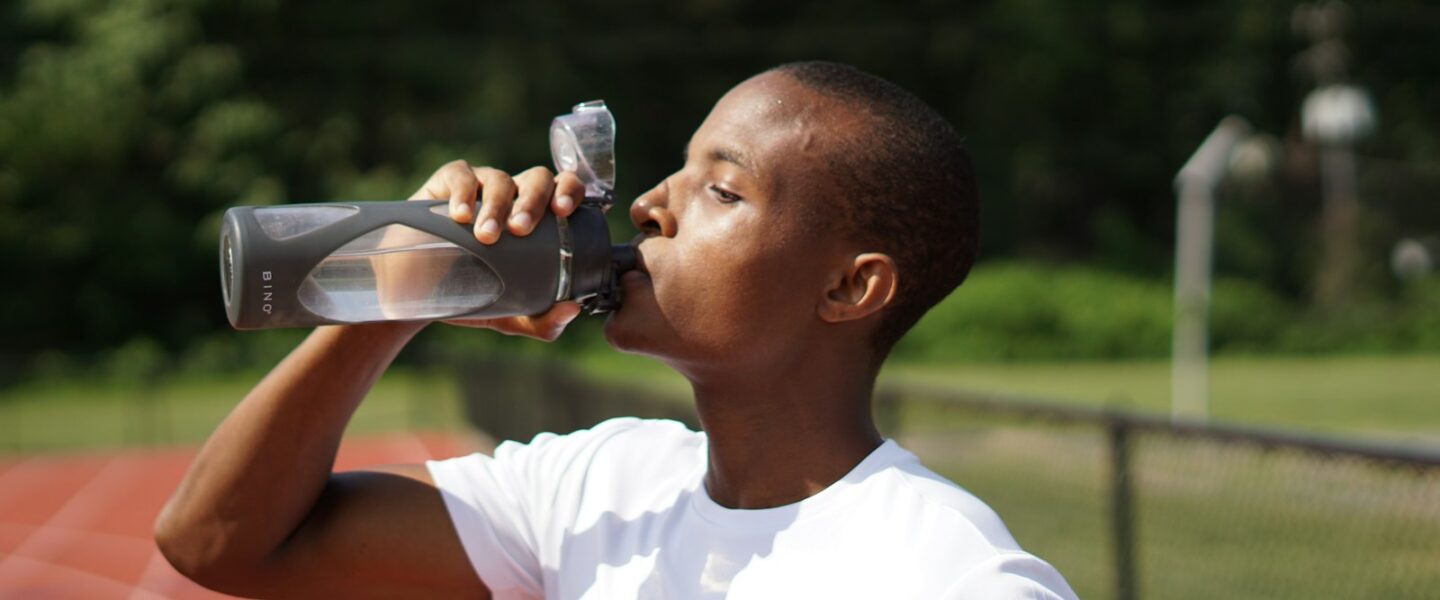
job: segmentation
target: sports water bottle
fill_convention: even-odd
[[[386,321],[500,317],[543,313],[558,301],[575,300],[591,314],[611,311],[620,305],[619,275],[635,267],[635,251],[627,245],[612,246],[603,212],[613,203],[615,121],[602,100],[577,104],[571,113],[554,118],[549,134],[556,171],[573,171],[586,186],[586,196],[571,216],[562,218],[548,212],[527,237],[505,236],[490,246],[477,242],[470,227],[451,220],[447,201],[357,202],[231,208],[224,214],[220,235],[222,294],[230,323],[238,330]]]

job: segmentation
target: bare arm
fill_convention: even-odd
[[[208,440],[157,523],[156,538],[165,554],[181,572],[203,584],[224,591],[256,596],[307,595],[322,590],[391,595],[404,591],[463,592],[488,596],[467,563],[438,496],[420,466],[330,477],[343,429],[366,392],[420,326],[409,323],[319,328],[257,385]]]
[[[167,558],[181,572],[209,588],[247,596],[314,597],[322,594],[345,597],[490,596],[469,564],[440,498],[422,464],[331,475],[331,471],[343,430],[364,396],[401,349],[426,324],[412,322],[319,327],[248,394],[209,438],[156,522],[156,541]],[[529,171],[512,182],[508,176],[454,162],[436,172],[415,198],[450,198],[453,218],[470,223],[476,196],[483,192],[481,218],[525,210],[538,223],[552,196],[584,193],[572,175],[551,180],[548,171]],[[466,321],[461,324],[552,341],[580,308],[567,302],[540,316]],[[489,244],[499,238],[476,224],[477,238]],[[575,205],[557,201],[555,211],[567,215]],[[509,231],[519,236],[530,232],[511,220]]]

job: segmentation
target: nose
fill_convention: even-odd
[[[669,185],[667,180],[638,197],[632,204],[629,211],[630,218],[635,227],[645,233],[653,235],[657,234],[666,237],[672,237],[676,235],[678,223],[674,214],[669,207]]]

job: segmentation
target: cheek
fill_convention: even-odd
[[[793,333],[813,312],[813,299],[809,297],[813,278],[804,264],[804,248],[792,248],[763,237],[743,239],[720,230],[716,234],[696,238],[678,258],[686,265],[656,289],[656,300],[662,306],[673,310],[672,315],[682,332],[693,333],[704,345],[724,345],[747,344]]]
[[[823,274],[818,269],[815,242],[794,231],[787,232],[775,221],[783,215],[761,215],[749,208],[685,203],[677,238],[647,240],[647,260],[657,275],[639,297],[625,300],[628,306],[611,318],[606,327],[607,338],[620,349],[683,360],[701,360],[708,364],[766,361],[786,352],[792,345],[785,340],[801,340],[815,317],[815,295],[822,292]]]

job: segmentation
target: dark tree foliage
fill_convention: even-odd
[[[0,5],[0,315],[0,354],[8,372],[23,369],[44,351],[84,354],[149,337],[173,353],[224,327],[214,258],[218,216],[228,205],[405,197],[438,165],[457,157],[514,170],[548,162],[545,133],[550,117],[582,99],[605,98],[619,121],[620,196],[631,199],[678,165],[680,148],[716,99],[738,80],[785,61],[823,59],[849,62],[913,90],[953,121],[974,155],[984,200],[982,255],[1084,261],[1140,275],[1165,276],[1171,265],[1174,172],[1222,116],[1236,112],[1285,143],[1284,168],[1239,192],[1220,212],[1218,267],[1299,299],[1309,282],[1317,207],[1313,157],[1297,139],[1297,106],[1312,84],[1294,66],[1304,42],[1290,31],[1291,4],[1243,1],[1158,3],[1135,0],[878,3],[849,0],[781,2],[752,0],[463,2],[127,0],[21,0]],[[1382,128],[1362,146],[1362,177],[1377,257],[1395,237],[1440,231],[1434,192],[1440,188],[1440,9],[1420,2],[1394,0],[1360,5],[1349,39],[1356,81],[1372,92]]]

